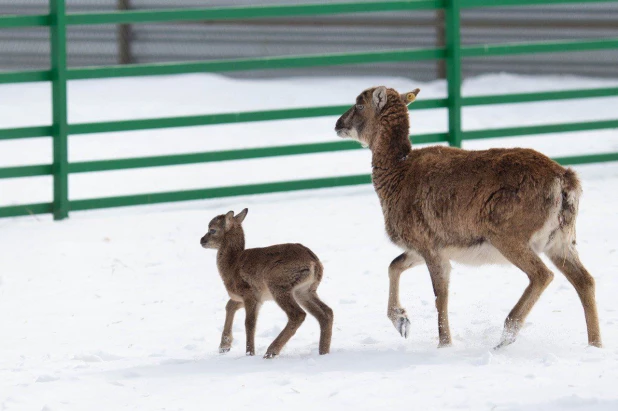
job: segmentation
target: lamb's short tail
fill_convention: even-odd
[[[576,239],[575,230],[575,226],[577,214],[578,213],[579,201],[582,191],[580,182],[576,174],[572,169],[568,168],[562,177],[561,185],[562,201],[562,206],[559,215],[561,229],[564,233],[571,244],[575,244]]]
[[[324,270],[323,264],[319,260],[315,263],[314,270],[315,285],[317,289],[317,286],[321,281],[323,276]]]

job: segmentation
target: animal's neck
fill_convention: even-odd
[[[223,240],[222,244],[217,253],[217,264],[220,274],[225,281],[226,277],[233,274],[234,267],[245,248],[245,240],[242,228],[234,228],[227,232]]]
[[[389,115],[383,115],[378,134],[374,140],[375,144],[371,146],[372,154],[372,181],[381,203],[384,207],[384,202],[391,192],[399,192],[399,186],[405,173],[401,171],[407,164],[406,159],[411,152],[412,147],[409,138],[409,120],[407,110],[396,111],[396,108],[391,107],[392,113],[386,113]]]
[[[372,166],[374,170],[386,170],[398,166],[409,154],[412,148],[409,138],[409,121],[406,111],[405,115],[393,116],[385,116],[385,117],[379,129],[379,134],[375,139],[375,144],[371,147],[372,153]]]

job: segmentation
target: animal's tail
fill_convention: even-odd
[[[565,234],[570,244],[575,244],[576,239],[575,226],[577,214],[578,213],[579,201],[582,191],[580,182],[576,174],[572,169],[568,168],[562,177],[561,185],[562,199],[562,205],[559,216],[561,229]]]
[[[315,264],[314,269],[314,277],[316,281],[316,287],[318,286],[321,281],[323,276],[324,268],[322,263],[318,260]]]

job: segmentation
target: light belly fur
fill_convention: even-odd
[[[487,242],[467,248],[448,247],[444,249],[444,254],[448,259],[462,264],[475,266],[488,264],[505,265],[510,263],[494,246]],[[535,253],[539,254],[552,247],[556,241],[561,241],[563,236],[560,230],[559,215],[561,206],[559,193],[560,187],[556,186],[556,202],[549,213],[547,220],[541,228],[531,236],[529,243],[530,247]]]

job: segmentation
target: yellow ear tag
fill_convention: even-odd
[[[406,96],[406,97],[408,104],[412,102],[416,99],[416,96],[412,93],[408,93]]]

